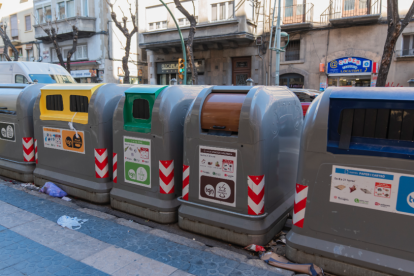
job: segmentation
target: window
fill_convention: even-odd
[[[66,4],[66,13],[68,14],[66,14],[68,18],[76,16],[75,15],[75,2],[72,0],[71,1],[67,1]]]
[[[289,61],[300,60],[300,40],[295,40],[297,41],[290,41],[287,47],[286,48],[285,57],[285,61]]]
[[[213,4],[211,6],[211,20],[212,22],[220,20],[225,20],[233,18],[234,14],[234,1],[229,1],[231,2],[224,2]]]
[[[162,6],[151,7],[146,9],[146,20],[148,24],[147,27],[148,30],[153,30],[166,29],[167,27],[167,23],[168,13],[167,9],[164,6],[160,5]]]
[[[49,5],[50,6],[45,6],[44,9],[45,18],[46,22],[52,21],[52,17],[51,6]]]
[[[77,46],[76,53],[75,51],[76,59],[77,60],[86,59],[88,58],[87,51],[87,45],[80,45],[82,46]]]
[[[41,24],[39,23],[44,23],[44,13],[43,8],[39,8],[38,10],[37,8],[37,13],[38,23]]]
[[[354,10],[355,8],[355,0],[345,0],[344,5],[344,10],[347,11]]]
[[[32,56],[33,52],[32,50],[26,50],[27,57],[26,58],[27,61],[31,61]]]
[[[248,0],[248,2],[247,0],[245,4],[246,10],[246,18],[252,20],[256,19],[255,18],[254,14],[254,10],[255,4],[254,6],[254,1],[250,0]]]
[[[186,18],[180,18],[182,19],[178,19],[178,22],[179,26],[188,26],[190,25],[190,21]],[[196,22],[198,22],[198,17],[196,17]]]
[[[414,35],[403,35],[402,55],[405,56],[413,56],[414,54]]]
[[[15,75],[15,83],[20,83],[27,84],[28,82],[28,80],[22,75]]]
[[[88,0],[82,0],[82,16],[88,17],[89,16],[88,11],[89,13],[88,4]]]
[[[32,16],[29,15],[25,16],[25,29],[26,31],[30,31],[31,29],[31,17]]]
[[[148,28],[149,30],[160,29],[166,29],[167,27],[167,21],[163,21],[161,22],[149,23],[149,28]]]
[[[12,40],[17,40],[18,38],[18,28],[17,15],[15,14],[10,16],[11,28],[11,34]]]
[[[62,95],[47,95],[46,98],[46,106],[47,110],[63,111],[63,102]]]
[[[65,2],[59,2],[61,3],[57,3],[57,9],[58,19],[64,19],[66,16],[65,6]]]

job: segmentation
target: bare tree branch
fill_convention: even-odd
[[[18,61],[19,56],[19,52],[11,42],[6,32],[7,26],[4,22],[3,24],[0,28],[0,36],[2,37],[4,45],[4,50],[3,52],[5,56],[8,61],[11,61],[11,59],[9,55],[8,54],[8,47],[12,47],[11,48],[14,54],[14,61]]]
[[[107,0],[107,4],[108,4],[111,10],[111,17],[116,26],[123,34],[126,38],[125,54],[122,60],[122,65],[124,73],[125,73],[124,78],[124,83],[130,83],[130,72],[128,66],[128,62],[130,53],[130,49],[132,37],[138,30],[136,23],[136,15],[138,11],[138,6],[135,7],[135,13],[132,12],[132,6],[128,1],[131,18],[133,24],[133,28],[131,32],[128,31],[127,24],[128,19],[125,15],[123,11],[119,5],[119,8],[123,15],[122,19],[122,23],[119,22],[116,16],[116,14],[113,10],[113,6],[116,2],[116,1],[112,4]]]
[[[196,28],[197,22],[195,15],[195,6],[193,1],[194,12],[193,16],[181,5],[180,0],[174,0],[177,9],[189,20],[190,24],[190,28],[188,38],[186,43],[187,59],[188,64],[190,67],[192,74],[192,81],[193,85],[197,85],[198,83],[198,74],[197,69],[194,63],[194,58],[193,47],[194,37],[196,32]],[[186,71],[185,74],[187,73]]]

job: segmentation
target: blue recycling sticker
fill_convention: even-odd
[[[402,176],[401,175],[400,180],[398,194],[397,201],[397,205],[396,207],[397,211],[407,213],[414,214],[414,177]]]

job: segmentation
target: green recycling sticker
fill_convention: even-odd
[[[151,141],[147,139],[136,138],[130,137],[124,137],[124,154],[125,182],[142,186],[151,187]]]
[[[125,178],[127,182],[134,182],[145,185],[150,185],[150,167],[146,165],[139,164],[130,162],[125,162]]]

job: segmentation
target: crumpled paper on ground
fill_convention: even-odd
[[[59,198],[67,196],[68,194],[53,183],[51,182],[46,182],[44,186],[39,190],[39,192],[47,194],[54,197],[59,197]]]
[[[66,216],[62,216],[57,220],[57,224],[63,227],[69,228],[69,229],[73,230],[77,230],[81,228],[82,224],[89,220],[85,219],[79,219],[76,217],[71,217],[64,215]]]
[[[268,252],[261,255],[261,259],[270,265],[280,268],[289,270],[313,276],[323,276],[324,274],[323,270],[319,267],[313,264],[300,264],[290,263],[289,260],[282,256],[276,254],[272,252]]]

